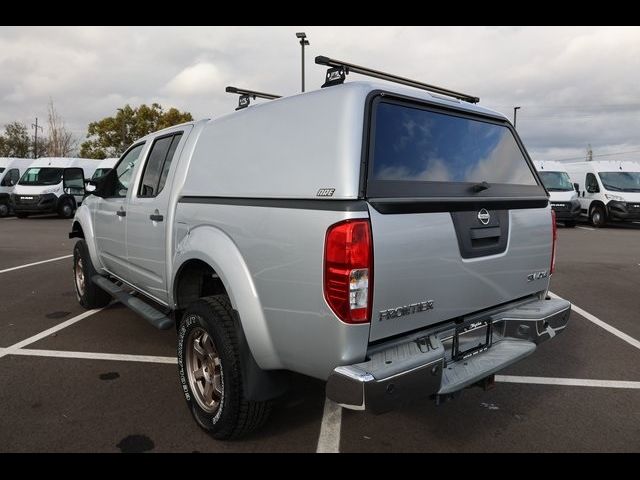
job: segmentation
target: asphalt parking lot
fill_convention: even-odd
[[[158,331],[124,307],[114,304],[100,311],[86,312],[76,301],[71,272],[72,241],[67,236],[71,221],[48,217],[0,219],[0,426],[0,452],[94,452],[144,451],[165,452],[302,452],[329,451],[354,452],[540,452],[590,451],[640,452],[640,225],[613,226],[596,230],[585,225],[572,229],[559,228],[558,264],[550,289],[576,305],[566,332],[539,347],[536,354],[502,372],[494,389],[486,392],[476,388],[465,390],[460,398],[442,405],[422,403],[380,416],[340,410],[331,404],[325,405],[323,382],[295,376],[291,392],[277,404],[270,420],[262,430],[241,441],[219,442],[210,438],[193,422],[181,394],[175,363],[175,330]]]

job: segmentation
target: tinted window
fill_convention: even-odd
[[[68,192],[73,195],[80,195],[84,193],[84,179],[83,170],[79,168],[71,168],[65,169],[64,176],[64,181],[63,185],[65,189],[69,189]]]
[[[172,162],[176,150],[182,136],[182,133],[181,133],[174,136],[164,164],[159,182],[158,189],[158,194],[162,191],[165,185],[166,181]]]
[[[401,105],[381,102],[375,111],[375,130],[373,148],[373,168],[370,180],[378,181],[427,182],[484,182],[501,184],[538,185],[511,131],[505,126],[478,119],[454,116],[449,114]]]
[[[150,152],[138,193],[139,197],[156,197],[163,189],[172,160],[174,154],[182,134],[180,134],[160,138],[155,141]]]
[[[18,169],[10,169],[5,175],[0,184],[0,186],[11,186],[15,185],[18,181],[20,176],[19,171]],[[5,169],[1,168],[0,168],[0,174]]]
[[[115,168],[117,180],[115,190],[113,195],[117,197],[126,197],[129,188],[132,175],[139,160],[141,152],[145,144],[140,144],[128,151]]]
[[[570,191],[574,189],[572,184],[570,178],[566,172],[548,171],[540,171],[539,174],[547,190],[552,191]]]
[[[62,181],[63,170],[62,168],[38,167],[34,167],[27,170],[22,177],[19,182],[20,185],[31,185],[35,186],[56,185]]]

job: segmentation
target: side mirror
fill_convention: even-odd
[[[577,183],[573,183],[574,190],[578,193],[580,193],[579,184]]]
[[[89,185],[94,186],[94,189],[92,190],[87,189],[91,194],[102,198],[113,196],[118,182],[117,173],[115,169],[112,169],[106,174],[98,178],[89,181]]]
[[[92,193],[96,190],[96,186],[94,183],[90,182],[89,181],[85,188],[85,191],[88,193]]]

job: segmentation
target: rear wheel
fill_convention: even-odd
[[[594,227],[599,228],[605,225],[606,221],[606,214],[604,209],[601,205],[596,205],[591,209],[590,218],[591,222]]]
[[[258,402],[247,400],[243,390],[240,352],[230,303],[227,295],[216,295],[203,298],[189,306],[185,312],[178,331],[178,358],[179,376],[187,403],[197,423],[213,437],[221,440],[241,437],[261,426],[267,420],[271,407],[270,402]]]
[[[79,240],[74,247],[74,261],[73,268],[75,289],[78,302],[84,307],[88,309],[100,308],[105,306],[111,301],[111,296],[92,282],[92,277],[97,274],[92,264],[91,260],[85,240]]]

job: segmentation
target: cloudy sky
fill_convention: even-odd
[[[294,32],[306,31],[311,44],[307,49],[307,90],[320,87],[325,70],[312,62],[315,55],[330,56],[479,96],[482,104],[512,116],[513,106],[519,105],[517,127],[533,158],[542,160],[583,158],[588,143],[598,157],[620,160],[640,158],[640,27],[317,27],[0,27],[0,129],[8,122],[18,120],[30,125],[36,116],[44,121],[50,97],[74,134],[84,139],[87,123],[113,114],[121,105],[156,102],[191,112],[196,119],[229,113],[236,107],[236,98],[223,92],[226,84],[285,95],[300,91],[300,48]]]

